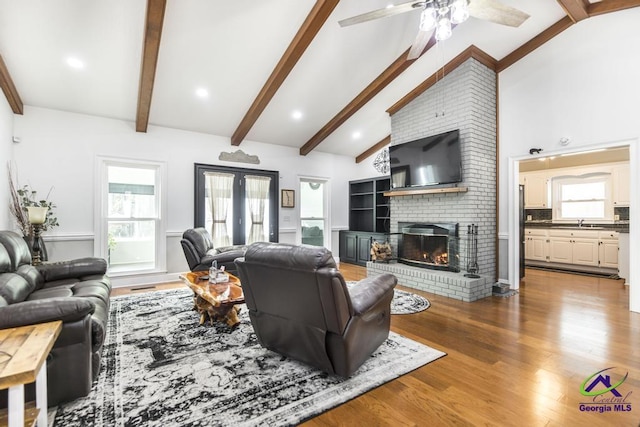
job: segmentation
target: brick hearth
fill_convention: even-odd
[[[440,271],[409,266],[401,263],[383,263],[367,262],[367,277],[374,277],[381,274],[388,273],[394,274],[398,279],[398,284],[443,296],[468,302],[474,301],[491,296],[494,280],[485,276],[478,278],[469,278],[464,276],[464,272],[457,273],[444,271]]]

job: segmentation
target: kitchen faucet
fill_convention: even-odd
[[[578,222],[578,227],[582,227],[583,225],[584,219],[579,219]]]

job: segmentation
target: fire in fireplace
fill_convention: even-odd
[[[397,224],[401,233],[398,242],[398,257],[400,262],[410,265],[440,270],[459,271],[458,223],[440,223],[436,224],[420,223],[401,223]]]

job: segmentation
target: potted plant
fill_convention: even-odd
[[[38,199],[37,195],[37,191],[32,189],[29,185],[25,185],[20,188],[16,188],[10,172],[9,177],[11,196],[11,201],[10,210],[14,217],[19,228],[28,244],[30,249],[33,248],[33,239],[34,234],[33,225],[29,222],[28,207],[38,207],[47,208],[46,216],[41,228],[43,232],[60,225],[54,211],[55,204],[48,200],[53,187],[44,199]],[[46,248],[43,241],[40,239],[40,257],[42,261],[47,261],[47,255]]]

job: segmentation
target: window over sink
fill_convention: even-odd
[[[552,179],[553,205],[553,220],[570,222],[581,220],[607,222],[613,220],[612,186],[612,178],[610,173],[597,173],[579,176],[568,176],[556,177]]]

